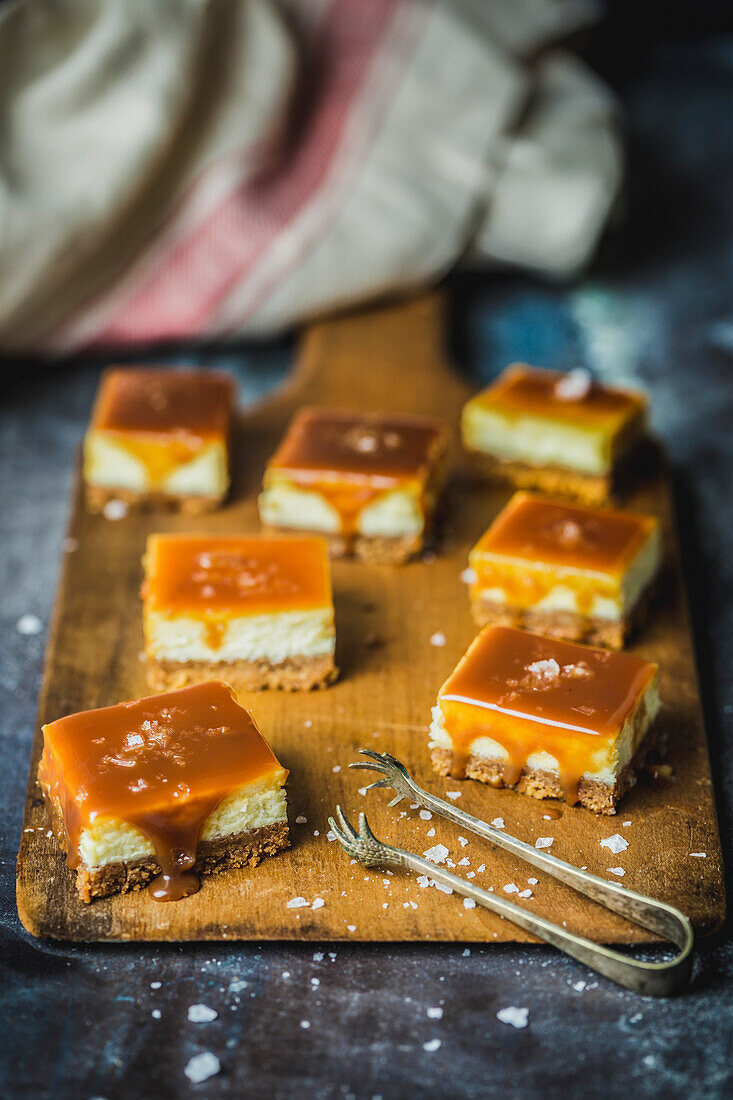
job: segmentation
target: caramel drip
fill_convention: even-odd
[[[109,432],[117,447],[123,449],[144,466],[151,487],[159,488],[173,472],[181,466],[191,461],[205,445],[204,441],[171,439],[155,440],[120,432]]]
[[[514,786],[532,754],[543,752],[556,759],[567,802],[577,802],[579,780],[585,773],[597,770],[612,755],[615,741],[656,671],[656,667],[633,657],[547,639],[509,628],[490,626],[483,630],[439,693],[439,703],[454,752],[465,758],[478,738],[487,737],[500,744],[506,755],[504,781]]]
[[[146,551],[146,578],[144,593],[148,609],[169,613],[193,613],[205,620],[210,644],[215,648],[220,645],[229,617],[299,609],[306,610],[328,606],[331,601],[330,577],[326,545],[323,539],[315,537],[293,538],[225,537],[177,535],[154,535],[149,538]]]
[[[149,889],[155,900],[177,900],[199,889],[198,878],[193,871],[200,835],[207,819],[225,797],[237,788],[271,774],[285,778],[285,774],[247,712],[237,704],[229,685],[213,681],[175,692],[69,716],[44,727],[44,749],[39,776],[64,824],[70,867],[80,866],[79,842],[82,832],[105,820],[122,821],[139,829],[152,843],[161,872]]]
[[[227,623],[219,619],[208,619],[205,623],[205,634],[208,647],[213,650],[218,650],[222,645]]]
[[[339,515],[343,534],[354,534],[360,512],[385,493],[400,488],[409,487],[422,495],[432,464],[444,447],[444,430],[438,421],[425,418],[356,413],[342,410],[304,409],[295,417],[282,443],[268,465],[268,470],[282,471],[290,482],[302,489],[319,492]]]
[[[487,560],[472,563],[477,578],[471,587],[471,596],[476,599],[487,589],[498,588],[502,590],[508,603],[514,606],[524,608],[532,607],[549,595],[558,586],[569,588],[573,593],[578,613],[590,615],[596,597],[617,599],[619,595],[618,585],[598,577],[581,576],[576,573],[569,573],[559,569],[544,569],[529,573],[526,566]]]
[[[496,408],[508,416],[535,415],[568,421],[591,429],[606,423],[622,422],[627,418],[643,412],[647,404],[642,393],[603,386],[595,383],[582,395],[569,399],[558,396],[557,389],[558,383],[567,376],[562,372],[538,369],[518,364],[507,369],[496,382],[477,397],[478,403],[488,408]]]

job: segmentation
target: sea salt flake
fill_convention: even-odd
[[[580,980],[573,984],[573,989],[577,991],[583,991],[586,987],[587,982]]]
[[[478,873],[483,873],[485,870],[485,864],[482,863],[477,869]]]
[[[432,819],[432,813],[425,809],[421,809],[419,815],[421,819],[427,821]]]
[[[446,858],[449,854],[449,849],[442,844],[438,844],[423,852],[424,857],[434,863],[439,864],[445,862]]]
[[[430,883],[429,878],[425,875],[418,876],[416,881],[421,888],[429,887]]]
[[[36,615],[28,613],[21,616],[16,623],[16,629],[19,634],[26,636],[31,636],[38,635],[43,629],[43,623]]]
[[[436,835],[436,831],[434,827],[430,828],[432,829],[429,829],[426,835],[429,837],[432,837]]]
[[[626,827],[631,826],[632,822],[631,820],[627,820],[622,823],[623,827]]]
[[[532,893],[531,889],[527,889],[518,892],[518,897],[525,899],[532,897]]]
[[[151,1015],[154,1019],[160,1019],[162,1014],[160,1009],[156,1009],[152,1010]]]
[[[219,1073],[221,1067],[220,1062],[216,1055],[207,1051],[193,1056],[188,1062],[185,1067],[184,1072],[188,1079],[194,1084],[200,1083]]]
[[[708,853],[702,852],[691,852],[690,855],[692,857],[702,858],[706,858],[707,854]]]
[[[463,905],[466,910],[474,909],[476,907],[476,903],[474,899],[466,897],[463,901]]]
[[[305,1030],[309,1029],[311,1025],[309,1021],[307,1020],[302,1020],[300,1023],[300,1027]]]
[[[215,1010],[204,1004],[194,1004],[189,1006],[187,1015],[190,1022],[201,1023],[210,1022],[217,1018],[218,1014]]]
[[[114,521],[122,519],[128,514],[128,505],[123,501],[114,499],[107,502],[103,508],[103,514],[106,519]],[[218,1072],[218,1068],[217,1070],[213,1072]]]
[[[582,399],[589,393],[593,382],[592,376],[588,370],[582,367],[578,367],[571,370],[558,380],[554,388],[554,396],[560,400],[566,401]]]
[[[522,1029],[528,1026],[529,1010],[524,1007],[509,1006],[500,1010],[496,1015],[498,1020],[517,1029]]]
[[[441,647],[445,646],[447,640],[445,634],[441,631],[436,631],[430,638],[430,644],[437,647]]]
[[[338,839],[336,835],[333,831],[334,830],[329,830],[327,834],[326,833],[327,841],[332,842]]]
[[[298,815],[296,818],[296,823],[299,824],[303,824],[307,823],[307,819],[308,818],[303,815]]]
[[[444,793],[446,793],[446,797],[451,798],[449,799],[455,800],[461,797],[462,793],[461,791],[448,791]]]
[[[503,886],[503,891],[509,894],[512,893],[518,893],[519,887],[514,883],[508,883]]]
[[[286,908],[292,909],[304,907],[308,907],[309,904],[307,900],[303,897],[298,896],[291,899],[286,903]]]
[[[535,877],[531,877],[527,880],[529,885],[535,885],[538,883],[538,879]]]
[[[624,868],[620,867],[613,867],[607,869],[608,872],[620,877],[623,877],[626,873]]]
[[[472,567],[468,567],[462,571],[460,575],[460,580],[466,584],[475,584],[478,578],[476,571]]]
[[[471,871],[469,873],[468,871],[466,877],[472,880],[475,876],[475,872]]]
[[[468,858],[464,857],[458,862],[458,866],[470,866],[470,862]]]
[[[505,829],[505,823],[502,817],[495,817],[491,822],[492,826],[497,829]]]
[[[332,771],[334,774],[338,773],[342,770],[340,765],[337,765],[333,766]]]
[[[464,847],[468,844],[468,842],[467,838],[460,836],[459,835],[458,840],[461,846]]]
[[[551,847],[554,841],[554,837],[540,837],[536,839],[534,847],[537,849],[545,849]]]
[[[311,907],[313,911],[319,909],[325,905],[324,898],[316,897],[313,901]]]
[[[527,666],[527,670],[532,676],[537,678],[543,683],[552,683],[558,679],[560,675],[560,667],[557,661],[552,657],[547,659],[539,660]]]
[[[441,1019],[443,1016],[443,1008],[439,1006],[434,1007],[428,1007],[426,1013],[428,1018],[433,1019]]]
[[[427,1052],[435,1052],[440,1048],[442,1044],[441,1040],[437,1039],[433,1039],[428,1041],[423,1044],[423,1049]]]
[[[614,854],[618,854],[629,848],[629,843],[624,837],[619,834],[614,834],[609,837],[605,838],[600,841],[600,845],[607,848]]]
[[[161,988],[162,984],[160,981],[154,981],[150,982],[150,988],[153,989],[157,989]]]
[[[347,926],[347,931],[352,932],[356,931],[356,926],[352,924],[348,925]]]
[[[454,892],[452,888],[437,881],[431,881],[431,885],[441,892],[447,894],[451,894]]]

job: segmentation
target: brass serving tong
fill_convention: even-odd
[[[652,899],[578,868],[495,828],[419,787],[401,762],[389,754],[362,749],[361,753],[370,760],[351,763],[350,768],[373,770],[384,776],[367,788],[392,788],[397,793],[388,806],[394,806],[407,797],[422,806],[506,850],[615,912],[670,941],[679,948],[679,953],[664,962],[645,962],[595,943],[506,900],[415,854],[383,843],[373,835],[364,813],[360,814],[358,832],[351,824],[340,806],[336,806],[336,819],[330,818],[330,825],[346,852],[367,866],[401,866],[423,874],[498,914],[589,966],[618,984],[643,995],[665,996],[681,992],[689,983],[692,970],[693,931],[689,919],[675,907]]]

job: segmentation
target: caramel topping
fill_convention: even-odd
[[[145,466],[152,485],[158,485],[177,467],[190,460],[207,444],[214,440],[225,440],[228,433],[234,393],[232,381],[228,376],[211,372],[156,369],[117,368],[106,373],[102,381],[92,417],[91,429],[107,434]]]
[[[505,780],[515,784],[530,755],[543,751],[557,759],[568,802],[576,802],[579,778],[592,769],[595,755],[609,751],[655,675],[658,667],[631,656],[553,640],[518,630],[492,625],[483,629],[439,692],[439,702],[455,752],[465,758],[473,741],[484,735],[499,743],[508,754]]]
[[[590,386],[574,388],[564,384],[569,376],[562,372],[538,369],[516,363],[505,370],[497,380],[474,399],[482,406],[496,409],[507,415],[533,415],[567,421],[590,428],[619,427],[631,418],[643,413],[646,408],[646,399],[642,393],[603,386],[595,382]]]
[[[575,591],[581,611],[589,611],[595,594],[612,597],[617,594],[625,572],[659,526],[655,518],[631,513],[580,507],[521,492],[515,494],[472,550],[469,559],[478,579],[472,587],[474,596],[491,587],[502,587],[511,603],[521,606],[530,606],[540,601],[558,584],[566,585]]]
[[[39,773],[62,817],[68,840],[68,865],[79,866],[78,844],[82,831],[100,820],[120,820],[138,828],[152,843],[162,872],[149,886],[156,900],[176,900],[198,889],[198,878],[192,873],[201,829],[218,804],[237,788],[273,774],[283,783],[287,776],[246,710],[239,706],[228,684],[213,681],[173,692],[67,716],[43,727],[44,749]]]
[[[316,537],[280,538],[177,535],[151,535],[148,540],[145,558],[146,574],[144,593],[147,609],[172,614],[190,612],[207,620],[209,641],[213,645],[219,644],[227,618],[238,616],[327,607],[331,604],[330,571],[325,540]]]
[[[430,473],[444,446],[444,430],[439,421],[427,418],[312,408],[301,410],[294,418],[280,446],[268,465],[268,471],[281,471],[299,488],[316,491],[327,499],[342,519],[342,530],[353,532],[359,512],[381,495],[397,488],[409,487],[423,495]]]

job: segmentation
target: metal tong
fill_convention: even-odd
[[[456,875],[413,853],[384,844],[373,835],[364,812],[359,815],[359,830],[355,830],[339,806],[329,824],[346,852],[366,866],[401,866],[423,874],[509,920],[631,991],[645,995],[664,996],[680,992],[689,984],[692,968],[693,931],[689,919],[678,909],[597,877],[507,834],[420,788],[400,761],[388,754],[362,749],[361,753],[370,760],[351,763],[350,768],[374,770],[384,776],[367,788],[393,788],[397,794],[388,805],[394,806],[407,797],[420,805],[500,847],[646,929],[658,934],[679,947],[679,954],[664,962],[644,962],[592,942]]]

